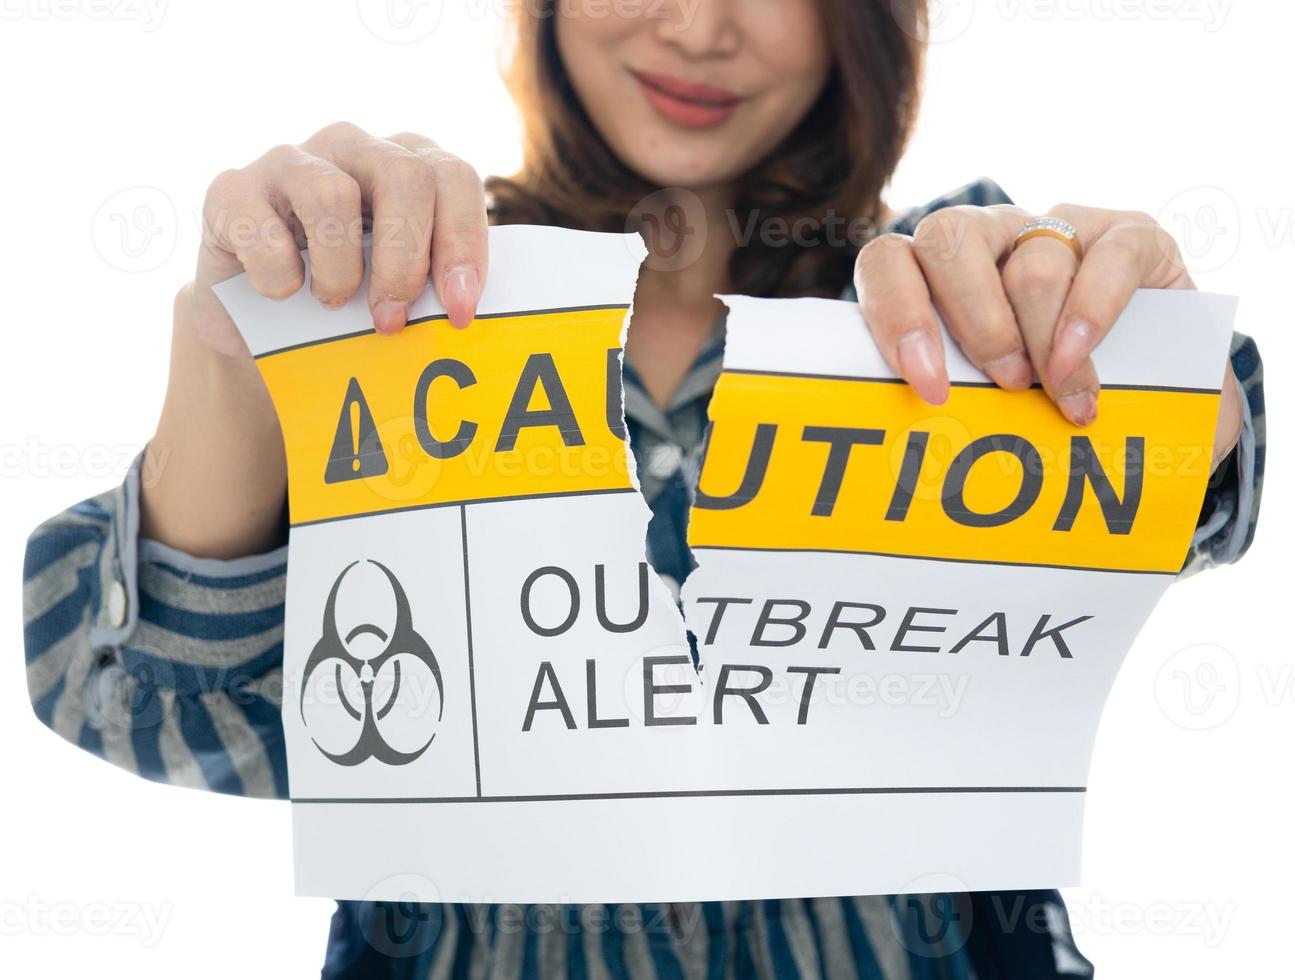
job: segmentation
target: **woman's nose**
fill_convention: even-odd
[[[743,0],[668,0],[660,9],[657,36],[661,42],[676,47],[688,58],[722,57],[732,55],[740,47],[741,35],[738,11]]]

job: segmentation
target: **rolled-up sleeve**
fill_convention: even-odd
[[[39,526],[28,541],[24,565],[24,632],[28,688],[37,717],[63,738],[127,770],[153,780],[227,793],[261,797],[287,797],[288,785],[280,715],[286,548],[234,561],[198,559],[139,536],[140,462],[138,458],[122,486],[75,506]]]
[[[1244,335],[1235,333],[1230,350],[1231,363],[1242,390],[1243,428],[1236,446],[1211,477],[1198,524],[1180,576],[1186,577],[1206,569],[1235,562],[1248,550],[1255,536],[1262,493],[1266,440],[1262,362],[1254,340]]]

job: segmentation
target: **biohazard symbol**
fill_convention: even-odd
[[[388,472],[388,461],[373,418],[357,379],[351,377],[339,416],[336,433],[325,470],[324,483],[329,484],[383,475]]]
[[[314,742],[323,755],[340,766],[356,766],[371,758],[395,767],[413,762],[429,747],[435,736],[434,730],[421,747],[411,752],[402,752],[388,745],[377,726],[393,710],[401,688],[401,655],[411,656],[427,667],[436,684],[437,714],[430,726],[438,725],[443,714],[444,696],[440,667],[430,645],[414,630],[409,602],[402,586],[390,570],[379,562],[367,560],[385,574],[394,595],[396,607],[395,623],[389,636],[380,626],[369,623],[357,625],[342,638],[336,620],[337,597],[344,578],[360,561],[353,562],[342,571],[332,586],[323,615],[322,635],[310,654],[303,671],[300,710],[304,724],[306,692],[312,673],[327,661],[334,661],[337,696],[342,707],[354,719],[361,722],[361,730],[355,745],[345,752],[333,754]],[[386,645],[376,656],[365,659],[354,658],[347,645],[363,635],[375,636]],[[394,660],[391,666],[393,674],[390,694],[383,705],[375,709],[373,698],[374,681],[385,665]],[[358,708],[348,699],[343,682],[343,668],[351,670],[359,679],[363,704]]]

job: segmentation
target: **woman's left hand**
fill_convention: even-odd
[[[869,242],[859,254],[854,276],[864,317],[887,362],[927,401],[938,405],[947,399],[949,386],[936,309],[966,356],[1005,390],[1024,390],[1038,377],[1049,396],[1069,421],[1082,427],[1096,419],[1099,382],[1090,354],[1111,329],[1138,287],[1195,289],[1173,237],[1147,214],[1059,204],[1047,214],[1072,223],[1084,248],[1082,262],[1065,242],[1043,236],[1030,238],[1014,249],[1015,238],[1032,215],[1015,206],[953,206],[932,213],[921,222],[912,237],[889,233]],[[1229,363],[1224,381],[1214,446],[1214,464],[1224,458],[1238,440],[1242,424],[1241,392]]]

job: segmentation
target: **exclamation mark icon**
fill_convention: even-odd
[[[381,475],[388,471],[388,462],[373,418],[357,379],[351,378],[346,391],[324,476],[325,483],[329,484]]]
[[[349,401],[353,453],[352,468],[357,475],[361,469],[359,437],[360,415],[360,405],[359,400]]]

